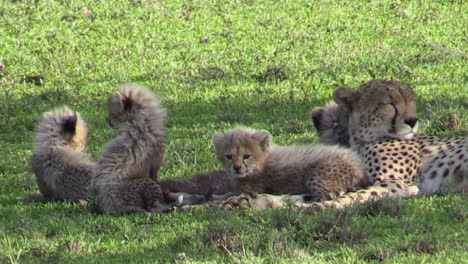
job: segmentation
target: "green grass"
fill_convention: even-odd
[[[160,178],[189,176],[194,173],[219,168],[210,145],[211,134],[240,124],[270,130],[279,144],[318,143],[307,111],[326,102],[336,87],[344,85],[354,87],[373,78],[395,79],[411,84],[418,96],[418,113],[423,121],[421,132],[437,135],[468,135],[468,113],[466,3],[462,1],[183,1],[90,1],[50,1],[0,0],[0,258],[0,262],[160,262],[191,263],[202,262],[311,263],[370,262],[407,263],[462,263],[468,258],[467,196],[461,195],[420,197],[403,201],[382,201],[342,212],[330,211],[322,213],[288,210],[254,212],[249,210],[183,212],[114,216],[96,214],[91,206],[82,207],[68,203],[22,203],[14,199],[38,190],[28,164],[31,153],[31,138],[41,113],[64,103],[81,112],[90,125],[89,150],[95,160],[112,133],[104,121],[105,111],[103,105],[105,98],[123,82],[132,81],[148,85],[163,98],[170,114],[168,145],[165,162],[160,172]]]

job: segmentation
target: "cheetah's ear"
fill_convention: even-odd
[[[217,146],[218,145],[222,145],[224,140],[224,134],[220,133],[216,133],[212,135],[212,141],[213,145]]]
[[[131,102],[130,98],[126,97],[119,92],[116,92],[110,96],[107,103],[108,107],[108,111],[112,113],[120,113],[131,108]]]
[[[216,133],[212,135],[212,142],[215,149],[215,151],[217,154],[222,152],[224,150],[222,150],[224,142],[224,134],[220,133]]]
[[[333,99],[343,110],[347,112],[351,112],[353,108],[353,104],[359,96],[359,92],[349,88],[345,87],[341,87],[336,89],[333,93]]]
[[[258,140],[260,146],[264,152],[269,150],[269,149],[272,139],[271,133],[266,130],[259,130],[254,133],[253,136],[254,139]]]
[[[72,136],[75,134],[77,121],[77,115],[75,111],[74,114],[69,116],[65,117],[62,122],[62,128],[64,133]]]
[[[324,111],[324,108],[320,107],[315,107],[317,108],[312,109],[311,114],[310,112],[311,118],[312,120],[317,131],[319,129],[321,122]]]

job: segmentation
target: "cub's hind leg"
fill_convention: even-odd
[[[102,185],[100,190],[99,190],[97,199],[104,213],[109,214],[128,212],[137,212],[160,211],[160,203],[163,199],[162,191],[159,185],[155,180],[149,178],[143,179],[136,178],[138,179],[115,180]]]
[[[158,183],[154,179],[148,178],[138,182],[142,189],[142,196],[143,200],[144,208],[149,211],[158,211],[163,212],[169,210],[169,207],[163,203],[164,199],[164,195],[163,194],[162,189]]]
[[[319,179],[309,178],[311,179],[306,180],[305,184],[307,189],[308,189],[309,193],[307,194],[310,199],[311,202],[317,202],[330,200],[333,198],[327,182],[325,182]]]
[[[346,160],[334,160],[328,159],[322,161],[311,169],[310,174],[305,177],[305,186],[310,192],[313,201],[323,201],[330,200],[333,198],[332,194],[339,195],[342,193],[359,185],[365,185],[367,177],[366,177],[361,165],[353,162],[349,162]]]

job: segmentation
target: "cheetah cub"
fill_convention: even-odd
[[[157,180],[157,174],[162,163],[166,147],[165,143],[166,131],[165,125],[166,111],[159,100],[150,90],[145,87],[134,84],[126,84],[108,98],[107,104],[109,125],[121,134],[111,141],[107,146],[99,160],[93,184],[97,192],[97,202],[102,211],[107,214],[130,212],[142,212],[165,209],[159,202],[164,198]]]
[[[214,134],[212,139],[217,157],[224,167],[228,174],[239,179],[243,191],[249,194],[263,193],[276,194],[309,194],[312,201],[320,201],[332,199],[331,193],[339,193],[355,186],[367,185],[367,179],[360,159],[353,151],[333,146],[281,146],[273,144],[271,135],[268,131],[237,127],[223,134]]]
[[[312,110],[310,115],[319,138],[320,143],[332,145],[336,144],[341,145],[346,147],[350,147],[349,139],[348,126],[348,117],[345,111],[342,110],[340,106],[335,103],[336,102],[331,101],[324,107],[317,107]]]
[[[95,168],[95,164],[91,162],[88,156],[84,151],[86,146],[86,142],[88,130],[85,121],[81,118],[80,114],[67,107],[62,107],[49,112],[44,113],[39,123],[33,144],[33,154],[31,160],[31,166],[36,178],[40,191],[40,195],[32,195],[28,198],[42,199],[63,200],[69,200],[75,202],[87,199],[88,195],[87,189],[90,183]]]

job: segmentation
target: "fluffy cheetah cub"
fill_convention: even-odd
[[[164,197],[157,181],[157,174],[162,163],[165,151],[165,144],[166,130],[165,126],[166,112],[158,98],[147,88],[133,84],[127,84],[110,96],[107,103],[108,115],[108,122],[110,126],[119,131],[120,135],[110,142],[104,151],[98,163],[94,184],[97,191],[97,202],[103,212],[109,214],[127,212],[142,212],[162,209],[159,203]]]
[[[348,126],[348,116],[346,112],[341,109],[335,102],[331,101],[324,107],[318,107],[314,108],[311,112],[311,118],[318,135],[319,139],[322,144],[328,144],[332,145],[337,144],[347,147],[350,147],[349,139]]]
[[[89,159],[86,153],[82,152],[85,150],[88,130],[85,121],[81,118],[80,114],[67,107],[62,107],[49,112],[44,113],[37,129],[33,144],[33,154],[31,160],[31,166],[36,178],[41,195],[32,195],[30,198],[40,198],[56,200],[68,200],[76,202],[87,199],[88,195],[87,189],[90,183],[95,166]]]
[[[281,146],[273,144],[271,134],[267,131],[239,127],[222,134],[214,134],[212,139],[217,157],[224,167],[227,173],[239,179],[243,191],[250,194],[260,193],[279,194],[309,194],[315,202],[332,199],[330,193],[339,193],[358,185],[367,185],[367,179],[361,161],[358,156],[349,150],[332,146]]]

